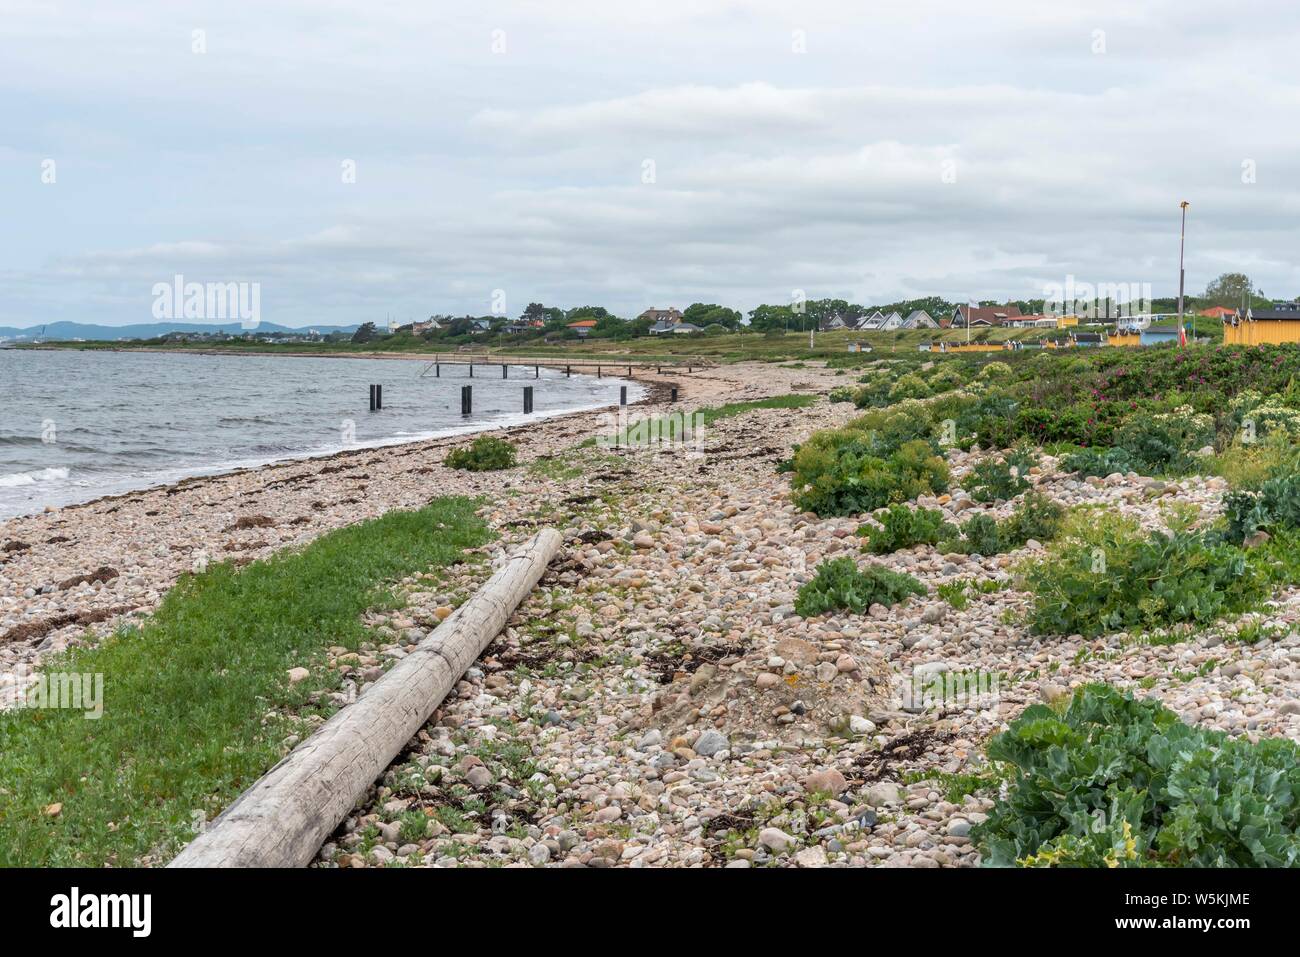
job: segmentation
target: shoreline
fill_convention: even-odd
[[[522,466],[535,456],[595,434],[617,404],[555,413],[512,425],[489,425],[467,432],[338,450],[330,453],[193,476],[0,520],[0,676],[17,664],[36,665],[45,654],[64,650],[90,624],[96,637],[110,632],[126,614],[147,614],[191,563],[174,560],[175,554],[234,559],[241,564],[305,542],[319,534],[399,508],[417,507],[430,497],[406,495],[411,473],[447,472],[448,494],[456,494],[456,485],[472,495],[485,483],[483,474],[440,469],[444,454],[471,435],[498,434],[518,443]],[[642,409],[666,406],[669,389],[678,387],[683,399],[719,397],[707,384],[691,390],[677,377],[645,370],[635,378],[646,394],[627,407]],[[338,488],[346,480],[376,481],[360,468],[383,465],[391,473],[385,480],[403,479],[402,494],[368,495],[369,486]],[[241,515],[306,511],[279,523],[278,529],[253,528],[261,537],[233,528]],[[112,569],[114,578],[69,586],[66,582],[96,570]],[[289,488],[319,491],[320,497],[304,502],[281,491]],[[196,521],[195,509],[216,510],[224,519]],[[208,547],[217,537],[234,531],[227,543]],[[178,508],[176,502],[198,500],[193,507]],[[412,459],[416,469],[403,468]]]
[[[576,408],[553,412],[535,412],[529,421],[503,425],[487,423],[465,426],[450,426],[438,434],[412,438],[385,438],[329,452],[292,454],[250,464],[229,466],[219,464],[198,467],[201,471],[121,490],[97,494],[85,500],[45,506],[18,515],[0,516],[0,544],[3,544],[4,527],[7,523],[37,515],[87,507],[101,502],[124,499],[139,493],[182,486],[211,479],[300,463],[330,460],[344,455],[425,443],[439,443],[464,437],[502,431],[509,434],[538,422],[600,412],[618,405],[604,405]],[[111,352],[184,354],[222,356],[236,355],[241,356],[300,358],[386,358],[421,359],[425,357],[372,354],[338,354],[317,357],[307,353],[248,353],[175,349],[107,349],[87,351]],[[610,375],[603,378],[636,383],[646,390],[644,395],[627,405],[631,408],[666,399],[669,385],[645,380],[643,367],[631,366],[633,374]],[[46,351],[64,351],[54,347],[32,347]],[[573,375],[591,375],[585,370],[575,369]]]

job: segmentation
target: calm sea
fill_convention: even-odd
[[[422,361],[174,354],[0,350],[0,519],[181,479],[284,460],[330,454],[346,448],[384,445],[521,423],[536,418],[617,404],[621,385],[629,385],[629,403],[642,396],[642,387],[621,379],[573,375],[543,369],[535,380],[532,367],[513,366],[504,381],[499,366],[477,367],[472,381],[465,366],[443,366],[440,379]],[[368,412],[368,384],[383,384],[383,411]],[[473,415],[461,417],[461,386],[473,385]],[[534,415],[523,416],[523,387],[534,386]]]

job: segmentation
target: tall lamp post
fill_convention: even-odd
[[[1181,336],[1186,336],[1183,330],[1184,316],[1184,253],[1185,235],[1186,213],[1189,203],[1184,200],[1179,204],[1182,211],[1180,233],[1179,284],[1178,307],[1178,320]]]

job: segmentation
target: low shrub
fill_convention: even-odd
[[[926,594],[926,587],[910,575],[893,571],[878,565],[870,565],[861,569],[852,558],[842,557],[821,562],[813,580],[800,587],[795,604],[795,612],[803,617],[810,617],[841,609],[861,614],[873,604],[892,606],[913,595]]]
[[[962,483],[975,501],[985,503],[1012,499],[1030,486],[1025,476],[1035,463],[1035,456],[1026,449],[1020,448],[999,459],[986,459],[978,463]]]
[[[888,394],[891,401],[899,401],[905,399],[915,399],[926,398],[932,394],[932,390],[920,376],[912,372],[899,377],[890,388]]]
[[[905,403],[894,410],[867,413],[842,428],[816,432],[795,452],[793,484],[796,505],[820,515],[846,515],[867,512],[929,493],[946,491],[949,477],[947,465],[936,453],[929,436],[931,424],[923,408]]]
[[[1061,461],[1062,470],[1068,472],[1077,472],[1081,478],[1094,476],[1103,478],[1114,473],[1126,474],[1139,471],[1138,464],[1128,452],[1121,448],[1086,448],[1063,457]]]
[[[867,538],[866,549],[877,554],[886,554],[921,544],[934,545],[954,531],[953,526],[944,520],[943,513],[938,509],[912,508],[902,504],[891,505],[885,514],[877,517],[880,525],[862,525],[857,532]]]
[[[1034,489],[1029,492],[1011,515],[1003,521],[997,521],[989,514],[976,514],[939,545],[943,551],[987,556],[1004,553],[1022,547],[1031,539],[1044,543],[1053,540],[1060,530],[1065,514],[1065,508]]]
[[[1032,540],[1044,543],[1054,540],[1060,531],[1065,515],[1065,508],[1035,489],[1027,493],[1008,519],[1003,522],[1001,534],[1004,540],[1015,543],[1012,547],[1019,547]]]
[[[1286,396],[1265,396],[1254,390],[1244,390],[1231,402],[1231,411],[1243,434],[1249,436],[1247,442],[1278,435],[1294,440],[1300,438],[1300,410],[1289,404]]]
[[[1150,629],[1182,622],[1208,622],[1228,613],[1244,611],[1266,594],[1269,576],[1240,549],[1225,543],[1212,533],[1181,530],[1144,534],[1133,519],[1090,510],[1073,518],[1049,555],[1026,566],[1026,584],[1034,596],[1029,622],[1034,633],[1093,636],[1119,631]]]
[[[960,388],[966,384],[966,378],[955,363],[945,363],[933,372],[928,379],[928,387],[933,394],[948,392]]]
[[[1259,531],[1275,532],[1280,529],[1300,527],[1300,472],[1263,480],[1257,491],[1236,491],[1228,493],[1224,498],[1225,540],[1239,545]]]
[[[470,446],[454,449],[444,458],[444,465],[451,468],[473,471],[489,471],[513,468],[516,464],[516,449],[514,445],[502,439],[487,435],[477,438]]]
[[[1215,436],[1213,420],[1209,415],[1195,413],[1190,406],[1184,405],[1171,412],[1146,415],[1142,414],[1131,416],[1114,430],[1112,444],[1128,452],[1134,464],[1134,470],[1147,475],[1184,475],[1197,471],[1200,464],[1193,453],[1205,446],[1212,445]]]
[[[1137,700],[1106,685],[1092,684],[1077,690],[1063,714],[1043,705],[1032,705],[988,744],[988,758],[1012,766],[1007,795],[971,833],[986,866],[1165,867],[1290,867],[1300,864],[1300,747],[1285,738],[1270,738],[1257,742],[1183,724],[1174,713],[1153,700]]]

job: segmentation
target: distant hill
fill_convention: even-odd
[[[285,332],[305,333],[310,329],[323,334],[334,332],[354,332],[359,324],[342,326],[330,325],[316,325],[308,327],[289,327],[270,322],[262,322],[253,330],[244,329],[238,321],[224,323],[202,324],[171,322],[144,323],[121,326],[110,326],[64,321],[59,321],[47,325],[22,328],[0,326],[0,339],[28,341],[38,338],[46,340],[65,340],[82,339],[90,341],[109,341],[123,338],[136,339],[154,338],[172,332],[204,333]]]

